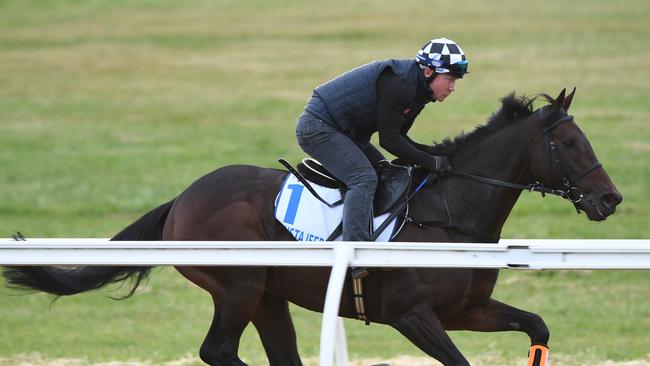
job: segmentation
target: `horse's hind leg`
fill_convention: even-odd
[[[468,366],[470,365],[454,344],[445,331],[438,317],[428,303],[422,303],[411,311],[400,316],[396,321],[390,324],[419,348],[446,366]]]
[[[288,301],[267,293],[262,298],[258,306],[253,319],[253,323],[258,331],[266,352],[270,366],[302,366],[297,347],[295,331],[289,311]]]
[[[200,349],[200,358],[209,365],[228,366],[247,366],[237,355],[241,336],[246,326],[253,318],[259,302],[265,290],[264,286],[266,275],[266,268],[248,268],[244,269],[228,268],[193,267],[179,267],[178,270],[185,276],[209,292],[213,298],[215,309],[213,320],[207,335]]]

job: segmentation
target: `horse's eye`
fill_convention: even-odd
[[[570,147],[574,146],[576,142],[576,139],[574,138],[569,138],[571,139],[563,140],[562,139],[562,144],[565,146]]]

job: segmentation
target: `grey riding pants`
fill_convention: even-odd
[[[370,143],[360,146],[350,138],[311,114],[304,112],[298,119],[296,134],[298,143],[305,153],[317,160],[332,174],[346,185],[348,189],[344,199],[342,240],[347,241],[369,241],[372,231],[373,198],[377,185],[377,176],[371,162],[376,162],[384,159],[383,155]]]

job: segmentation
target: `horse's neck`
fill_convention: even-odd
[[[514,183],[525,184],[531,183],[529,164],[530,147],[536,137],[536,133],[531,133],[532,128],[526,128],[525,123],[511,126],[506,130],[498,132],[464,151],[459,151],[454,161],[454,169],[476,175]],[[509,188],[471,181],[461,178],[454,178],[446,182],[445,193],[447,194],[452,216],[456,221],[460,221],[474,231],[493,238],[499,237],[503,226],[506,220],[520,195],[521,191]]]

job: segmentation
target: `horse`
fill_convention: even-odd
[[[431,146],[432,153],[450,157],[454,171],[422,187],[411,199],[408,222],[394,240],[408,242],[496,242],[513,207],[524,188],[563,196],[592,221],[601,221],[613,214],[622,197],[598,160],[589,142],[568,112],[576,89],[567,96],[565,89],[555,98],[542,94],[532,97],[517,97],[512,93],[503,98],[500,109],[473,131]],[[399,268],[373,271],[364,281],[366,292],[366,315],[369,321],[392,326],[424,352],[445,365],[470,365],[448,336],[447,331],[462,330],[487,332],[508,331],[526,332],[533,346],[547,347],[550,335],[548,328],[540,316],[491,299],[499,273],[498,269],[462,269]],[[271,366],[301,365],[288,302],[322,313],[330,268],[250,267],[175,267],[185,277],[211,294],[214,304],[214,316],[208,333],[200,348],[199,356],[208,365],[246,366],[238,356],[239,341],[245,327],[252,321],[258,332]],[[150,211],[116,235],[112,240],[139,240],[286,241],[295,239],[274,217],[274,199],[288,171],[245,165],[234,165],[217,169],[198,179],[174,199]],[[3,273],[10,286],[35,289],[58,295],[70,295],[99,288],[107,284],[131,278],[135,283],[128,296],[132,294],[151,269],[147,267],[102,267],[84,266],[73,269],[46,267],[7,267]],[[349,318],[356,317],[349,283],[344,291],[338,315]],[[547,100],[544,106],[535,110],[532,103],[541,96]],[[414,180],[429,173],[416,167]]]

